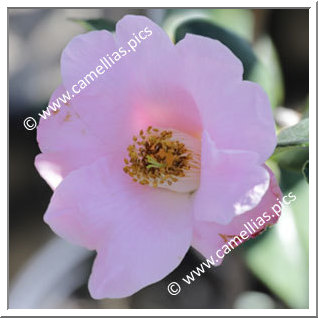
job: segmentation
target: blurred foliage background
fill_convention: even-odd
[[[308,308],[308,256],[309,252],[308,219],[308,173],[309,169],[308,110],[309,26],[308,9],[126,9],[104,8],[100,9],[9,9],[9,125],[10,187],[9,240],[10,308]],[[279,223],[255,239],[249,241],[233,251],[225,260],[222,266],[209,271],[176,296],[168,294],[166,287],[169,282],[179,280],[202,262],[194,250],[190,250],[180,266],[164,280],[146,288],[131,297],[117,300],[92,300],[88,294],[87,281],[94,255],[79,247],[73,246],[55,236],[42,219],[52,192],[36,171],[32,162],[38,151],[35,131],[27,131],[23,126],[24,118],[30,116],[38,117],[37,112],[45,108],[50,95],[61,81],[59,61],[62,50],[73,36],[90,30],[105,28],[113,31],[115,22],[126,14],[141,14],[149,17],[164,28],[175,43],[189,33],[194,33],[220,40],[231,49],[244,65],[244,78],[257,82],[263,87],[269,96],[277,125],[278,147],[268,162],[279,180],[283,193],[293,192],[298,199],[284,211]]]

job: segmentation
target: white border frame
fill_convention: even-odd
[[[246,7],[255,8],[310,8],[309,13],[309,53],[310,71],[309,96],[310,114],[309,118],[310,126],[310,170],[309,205],[310,212],[309,225],[309,252],[309,309],[246,309],[138,309],[7,309],[7,284],[0,284],[0,315],[13,316],[116,316],[124,315],[137,316],[206,316],[210,315],[217,316],[274,316],[316,316],[316,187],[316,93],[316,1],[294,1],[268,0],[248,1],[222,0],[206,1],[198,0],[194,2],[182,2],[183,6],[180,6],[180,2],[168,0],[151,2],[151,7],[165,8],[172,7],[192,7],[191,4],[196,4],[197,7],[229,7],[242,8]],[[26,1],[20,0],[7,1],[1,7],[1,43],[5,43],[5,48],[0,49],[2,70],[7,69],[7,7],[21,7],[25,8],[36,7],[55,7],[82,8],[103,7],[104,2],[96,0],[90,0],[88,6],[87,1],[81,0],[74,1],[66,0],[49,0],[45,1],[33,0]],[[7,180],[1,179],[1,189],[7,189],[0,192],[0,196],[3,207],[0,217],[1,231],[0,229],[1,255],[7,255],[8,237],[8,217],[6,212],[8,207],[8,189]],[[2,96],[6,96],[4,105],[0,109],[0,116],[2,120],[0,140],[3,150],[7,144],[8,121],[4,122],[4,118],[8,119],[8,114],[5,105],[8,105],[7,82],[7,73],[3,71],[0,86]],[[104,3],[111,7],[149,7],[149,1],[113,1],[112,6],[108,1]],[[2,282],[8,281],[7,272],[9,263],[1,256],[0,270]],[[2,175],[8,175],[7,167],[8,159],[2,155],[1,159]]]

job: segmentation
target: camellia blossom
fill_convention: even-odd
[[[42,153],[36,157],[35,164],[39,172],[52,188],[54,192],[44,218],[54,232],[63,238],[97,252],[88,285],[91,296],[97,299],[129,296],[146,286],[162,279],[178,266],[191,246],[207,258],[214,254],[226,241],[244,230],[243,224],[251,219],[255,220],[274,205],[282,195],[273,174],[265,164],[276,146],[275,126],[268,98],[261,87],[256,84],[242,79],[243,69],[241,61],[226,47],[218,41],[189,33],[175,46],[164,31],[150,20],[142,16],[126,16],[116,24],[116,35],[104,30],[91,32],[75,37],[64,49],[61,60],[62,85],[52,94],[51,102],[94,69],[101,56],[125,46],[131,37],[147,27],[153,32],[137,49],[120,60],[107,72],[46,120],[41,119],[36,136]],[[260,226],[259,233],[278,219],[274,218]]]

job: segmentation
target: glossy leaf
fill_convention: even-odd
[[[302,120],[297,124],[291,127],[286,128],[281,131],[278,136],[278,147],[283,147],[288,146],[286,147],[297,146],[308,146],[309,144],[309,120],[310,119],[306,118]]]
[[[274,153],[271,158],[277,161],[283,167],[292,169],[301,170],[304,164],[308,160],[309,154],[309,121],[307,117],[295,125],[291,127],[286,128],[281,131],[278,136],[278,143]]]
[[[300,147],[295,146],[291,147],[289,146],[287,151],[284,147],[282,152],[275,155],[274,158],[276,160],[280,167],[282,167],[288,170],[293,170],[301,172],[300,171],[302,170],[305,163],[309,158],[309,148],[307,147]]]

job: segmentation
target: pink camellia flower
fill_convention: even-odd
[[[191,245],[204,256],[208,258],[221,248],[225,241],[244,230],[243,224],[251,219],[255,220],[276,203],[281,194],[273,174],[264,164],[274,150],[276,143],[274,123],[268,98],[257,84],[242,80],[243,65],[229,49],[216,40],[189,34],[175,46],[164,31],[147,18],[140,16],[126,16],[116,25],[116,36],[106,31],[94,31],[75,37],[63,51],[61,62],[63,84],[53,94],[51,102],[90,72],[95,69],[101,57],[127,46],[127,42],[142,30],[151,30],[152,34],[141,42],[135,52],[130,52],[51,117],[40,121],[37,137],[41,153],[36,157],[35,164],[39,172],[52,188],[54,192],[44,219],[57,234],[71,242],[98,251],[89,282],[90,294],[95,298],[113,298],[129,296],[144,287],[162,279],[178,266]],[[259,227],[259,232],[277,221],[277,216]]]

